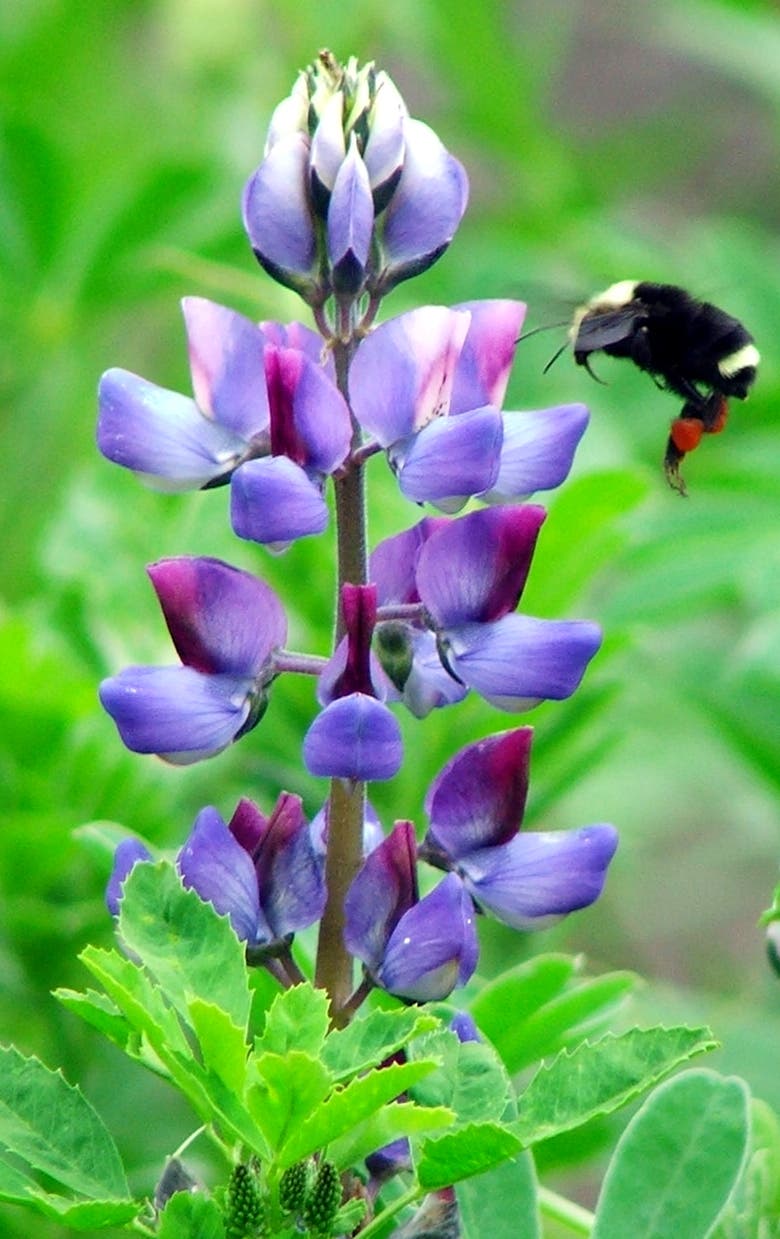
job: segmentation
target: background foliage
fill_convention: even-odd
[[[543,947],[586,951],[590,968],[634,968],[650,980],[630,1016],[710,1023],[725,1043],[711,1065],[744,1075],[757,1095],[780,1107],[780,990],[766,966],[757,918],[776,880],[780,757],[780,430],[778,426],[778,126],[780,26],[773,4],[515,1],[424,0],[350,6],[317,0],[29,0],[0,10],[0,432],[5,470],[0,505],[3,570],[0,591],[0,1034],[76,1078],[113,1127],[137,1184],[147,1184],[188,1129],[190,1117],[138,1072],[116,1078],[118,1058],[49,997],[51,987],[85,982],[74,956],[87,940],[111,935],[101,901],[106,862],[72,834],[86,820],[113,819],[161,844],[179,844],[201,805],[213,801],[226,815],[243,792],[269,806],[281,786],[301,792],[313,813],[323,790],[298,764],[299,740],[312,714],[311,685],[284,679],[259,731],[215,762],[181,771],[124,752],[95,698],[97,679],[129,662],[168,661],[171,650],[142,565],[165,554],[213,553],[260,572],[290,601],[295,648],[328,649],[330,589],[320,542],[303,543],[279,560],[230,536],[223,491],[175,499],[148,493],[94,451],[95,387],[99,372],[115,363],[182,391],[189,385],[178,297],[204,294],[259,318],[300,316],[299,303],[256,269],[239,222],[242,183],[260,160],[269,111],[320,46],[377,61],[390,71],[414,114],[430,122],[470,170],[472,206],[449,254],[419,281],[394,293],[384,312],[481,296],[518,296],[529,301],[528,327],[565,319],[582,296],[626,276],[679,282],[745,319],[764,356],[755,395],[733,408],[730,429],[687,461],[688,501],[667,490],[659,465],[674,404],[629,366],[602,361],[598,388],[565,357],[541,374],[562,333],[541,334],[520,345],[507,408],[587,399],[594,415],[571,480],[552,503],[525,603],[532,614],[592,616],[605,624],[609,642],[573,702],[538,710],[529,824],[554,828],[612,819],[623,837],[604,900],[593,910],[532,941],[483,924],[485,976]],[[396,814],[420,816],[424,787],[453,749],[453,711],[419,724],[405,719],[409,757],[400,776],[374,797],[387,825]],[[412,522],[380,460],[372,461],[373,541]],[[507,725],[507,717],[471,701],[456,716],[460,743]],[[561,1139],[545,1152],[550,1167],[582,1158]],[[26,1220],[9,1211],[10,1234],[26,1234]]]

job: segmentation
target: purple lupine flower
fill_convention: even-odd
[[[526,306],[516,301],[476,301],[451,308],[426,306],[382,323],[360,345],[350,369],[350,390],[354,412],[362,427],[384,448],[404,494],[414,502],[429,502],[447,512],[456,512],[473,496],[500,502],[559,485],[565,479],[589,416],[583,405],[570,405],[534,412],[500,412]]]
[[[118,916],[123,884],[137,862],[153,861],[152,854],[146,845],[140,840],[129,835],[119,843],[115,850],[112,871],[106,888],[105,897],[107,908],[112,916]]]
[[[329,516],[323,493],[324,479],[343,463],[349,451],[352,435],[350,412],[344,398],[323,368],[299,349],[268,345],[264,355],[264,371],[269,409],[271,455],[245,463],[233,476],[231,488],[231,521],[237,536],[278,547],[304,535],[323,532]]]
[[[370,802],[366,800],[364,809],[363,830],[363,842],[362,851],[364,857],[382,843],[385,837],[379,818]],[[324,858],[327,851],[329,828],[330,798],[328,798],[312,820],[310,827],[310,833],[313,847],[318,855]]]
[[[400,768],[403,752],[399,724],[383,701],[386,694],[386,681],[380,665],[371,652],[371,642],[376,616],[376,587],[345,584],[342,589],[342,605],[347,633],[319,678],[318,699],[324,707],[307,732],[303,746],[304,761],[310,772],[316,775],[360,781],[376,781],[392,778]]]
[[[384,608],[420,602],[418,619],[389,620],[378,627],[378,652],[391,679],[408,708],[420,717],[433,707],[447,705],[472,689],[496,706],[509,711],[526,710],[544,699],[563,699],[575,691],[589,661],[600,646],[601,634],[595,623],[538,619],[514,613],[528,575],[538,533],[545,516],[544,509],[533,505],[480,509],[456,520],[423,520],[414,528],[382,542],[371,556],[370,575],[377,582],[379,604]],[[447,676],[456,687],[448,695]]]
[[[269,274],[313,304],[321,304],[331,293],[353,299],[367,292],[376,300],[402,280],[427,269],[448,248],[466,207],[468,188],[465,170],[427,126],[410,118],[392,79],[369,64],[359,67],[353,57],[343,68],[329,52],[322,52],[317,63],[300,75],[290,97],[277,107],[270,124],[263,161],[246,186],[243,198],[244,223],[255,255]]]
[[[371,979],[387,991],[410,1001],[426,1002],[444,999],[456,985],[464,985],[476,967],[478,952],[473,906],[459,877],[451,872],[432,892],[419,901],[416,871],[416,847],[412,822],[398,822],[387,839],[368,856],[350,888],[345,903],[345,943],[352,954],[362,960]]]
[[[546,927],[568,913],[592,904],[601,894],[608,866],[617,846],[617,832],[611,824],[598,824],[571,831],[547,832],[524,832],[519,829],[526,801],[532,729],[522,728],[492,736],[463,748],[442,770],[428,790],[425,805],[430,824],[419,854],[438,867],[457,873],[478,906],[519,931]]]
[[[267,708],[269,686],[275,676],[274,653],[285,643],[287,627],[284,611],[275,593],[264,582],[219,560],[206,557],[183,557],[158,561],[147,568],[182,665],[165,667],[133,666],[101,682],[100,701],[115,722],[125,745],[134,752],[155,754],[174,764],[188,764],[216,754],[257,724]]]
[[[185,886],[195,889],[202,898],[211,902],[219,913],[228,914],[236,934],[250,946],[265,946],[288,939],[293,933],[314,923],[322,914],[325,901],[324,865],[313,846],[300,798],[284,791],[268,817],[250,800],[241,799],[228,826],[214,807],[207,807],[199,813],[189,837],[178,854],[177,864]]]

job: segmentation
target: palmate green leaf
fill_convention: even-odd
[[[416,1039],[408,1050],[413,1061],[419,1056],[440,1059],[440,1066],[409,1090],[409,1096],[420,1104],[445,1106],[454,1112],[459,1123],[463,1123],[502,1118],[514,1100],[511,1083],[501,1061],[491,1045],[474,1041],[461,1043],[455,1034],[447,1030],[441,1030]]]
[[[255,1039],[255,1054],[267,1052],[283,1055],[291,1050],[297,1050],[315,1057],[320,1055],[327,1035],[329,1022],[328,1000],[324,991],[306,982],[277,994],[267,1014],[263,1033]]]
[[[659,1028],[635,1029],[618,1036],[609,1034],[592,1043],[586,1041],[571,1051],[564,1050],[552,1062],[543,1064],[518,1099],[518,1119],[510,1125],[525,1147],[581,1125],[596,1117],[611,1113],[654,1086],[670,1072],[695,1056],[718,1047],[707,1028]]]
[[[367,1156],[390,1142],[404,1137],[409,1139],[451,1127],[454,1121],[453,1112],[443,1107],[422,1107],[412,1102],[398,1102],[394,1101],[383,1106],[367,1119],[346,1129],[343,1135],[328,1144],[328,1156],[340,1171],[359,1165]],[[288,1154],[286,1150],[284,1159],[286,1163]]]
[[[121,1049],[131,1058],[140,1058],[140,1037],[114,1003],[105,995],[93,990],[82,992],[62,988],[54,991],[54,996],[67,1008]]]
[[[707,1239],[780,1239],[780,1121],[768,1105],[754,1098],[751,1105],[751,1133],[748,1157],[739,1181],[719,1219],[717,1226]]]
[[[52,1072],[36,1058],[26,1058],[12,1047],[0,1047],[0,1144],[29,1165],[75,1193],[88,1199],[128,1201],[129,1193],[122,1163],[112,1137],[93,1108],[78,1089],[69,1085],[59,1072]]]
[[[250,1084],[247,1094],[247,1104],[250,1112],[265,1136],[272,1150],[281,1149],[285,1143],[317,1109],[330,1090],[332,1083],[330,1075],[318,1059],[299,1051],[289,1051],[283,1055],[268,1053],[262,1054],[255,1059],[253,1069],[256,1079]]]
[[[440,1025],[437,1017],[413,1008],[403,1008],[389,1011],[374,1010],[364,1016],[360,1014],[345,1028],[330,1033],[322,1050],[322,1059],[336,1080],[340,1081],[379,1065],[415,1037],[431,1032]]]
[[[221,1007],[241,1029],[246,1029],[251,1003],[243,948],[226,917],[220,916],[192,890],[185,890],[173,865],[163,863],[135,865],[124,884],[118,930],[123,941],[153,975],[170,1003],[187,1019],[189,1002],[195,997]]]
[[[171,1052],[177,1051],[184,1056],[192,1053],[175,1012],[167,1005],[147,974],[139,965],[115,951],[89,946],[78,956],[95,978],[102,984],[110,998],[135,1030],[145,1034],[157,1052],[162,1046]]]
[[[160,1218],[157,1234],[158,1239],[224,1239],[225,1233],[223,1220],[221,1212],[214,1200],[201,1194],[183,1191],[174,1193],[167,1202]]]
[[[707,1070],[694,1069],[659,1086],[644,1103],[622,1135],[609,1166],[598,1203],[591,1239],[675,1239],[706,1239],[740,1176],[747,1149],[749,1134],[749,1097],[746,1085],[738,1079],[721,1077]]]
[[[0,1200],[32,1209],[63,1226],[77,1230],[87,1230],[91,1232],[111,1226],[120,1226],[134,1218],[144,1206],[132,1200],[79,1200],[44,1190],[34,1179],[0,1157]]]
[[[239,1096],[243,1095],[246,1082],[247,1066],[247,1050],[244,1028],[238,1027],[221,1007],[196,999],[189,1004],[190,1021],[196,1035],[204,1066],[222,1080],[226,1086]]]
[[[291,1164],[330,1144],[367,1119],[384,1105],[400,1096],[437,1067],[436,1060],[423,1060],[417,1062],[393,1063],[354,1079],[344,1087],[330,1094],[298,1128],[292,1132],[280,1151],[280,1163],[283,1167]]]
[[[625,999],[637,983],[636,975],[626,972],[616,972],[572,984],[576,969],[576,960],[563,956],[549,955],[524,963],[485,988],[471,1004],[471,1011],[480,1029],[496,1048],[509,1072],[513,1074],[570,1044],[582,1039],[595,1026],[601,1025],[607,1014]]]
[[[434,1191],[458,1182],[473,1175],[479,1175],[512,1157],[520,1151],[520,1142],[510,1130],[498,1123],[484,1122],[470,1124],[438,1137],[425,1139],[421,1143],[415,1161],[416,1174],[421,1187],[428,1191]]]
[[[536,1174],[532,1156],[528,1153],[523,1153],[480,1175],[461,1181],[456,1188],[461,1224],[461,1239],[527,1239],[540,1239],[541,1233],[537,1196]]]

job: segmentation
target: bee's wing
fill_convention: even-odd
[[[573,344],[573,352],[588,354],[624,340],[631,334],[636,324],[645,317],[641,307],[633,305],[587,315],[580,321]]]

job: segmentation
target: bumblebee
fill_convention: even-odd
[[[664,459],[665,472],[670,485],[683,495],[687,492],[678,467],[685,455],[696,447],[704,434],[718,433],[725,427],[729,398],[745,399],[756,378],[760,357],[752,337],[742,323],[716,306],[697,299],[678,286],[625,279],[594,296],[576,311],[564,349],[571,344],[576,364],[582,365],[597,379],[591,367],[591,354],[600,353],[633,361],[639,369],[649,373],[659,388],[675,393],[685,401],[679,417],[673,421]]]

